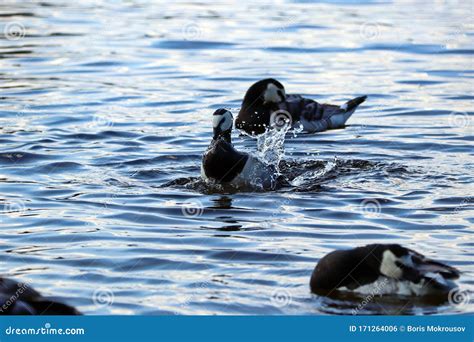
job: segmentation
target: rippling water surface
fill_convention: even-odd
[[[448,313],[473,312],[473,151],[473,2],[412,2],[300,1],[253,4],[248,3],[112,1],[3,1],[0,5],[0,21],[3,33],[0,43],[0,273],[32,284],[43,293],[60,298],[89,314],[349,314],[361,300],[320,298],[309,293],[308,281],[315,263],[328,251],[376,242],[400,243],[462,269],[460,284],[468,298],[459,304],[376,298],[362,309],[361,313]],[[315,135],[287,133],[281,168],[292,184],[271,192],[244,192],[210,190],[199,179],[200,158],[211,138],[210,114],[218,107],[232,108],[236,115],[244,92],[252,82],[271,75],[284,83],[289,93],[299,92],[320,101],[340,103],[358,94],[370,96],[344,128]],[[256,141],[233,133],[237,148],[255,152]]]

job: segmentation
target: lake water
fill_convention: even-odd
[[[2,1],[0,8],[0,99],[0,274],[29,283],[44,294],[61,299],[88,314],[350,314],[361,300],[320,298],[309,293],[309,277],[317,261],[329,251],[373,243],[399,243],[459,268],[463,273],[459,283],[465,297],[460,303],[444,302],[437,305],[416,300],[375,298],[364,305],[360,313],[424,314],[474,312],[473,246],[474,207],[473,140],[473,6],[471,1],[402,2],[380,1],[282,1],[262,3],[119,1]],[[368,94],[368,98],[343,129],[316,134],[287,134],[281,171],[293,180],[291,185],[272,192],[220,192],[206,187],[199,179],[201,157],[211,139],[211,114],[216,108],[227,107],[237,114],[243,94],[254,81],[273,76],[285,84],[288,93],[299,93],[323,102],[342,103],[354,96]],[[255,152],[257,141],[233,132],[237,148]]]

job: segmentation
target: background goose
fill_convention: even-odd
[[[375,288],[378,294],[396,294],[421,296],[425,295],[446,293],[457,287],[453,281],[459,277],[459,271],[450,266],[428,258],[412,250],[396,244],[374,244],[347,250],[333,251],[322,258],[314,269],[310,282],[311,291],[316,294],[329,295],[337,290],[342,290],[366,293],[373,293]]]
[[[237,151],[232,145],[231,136],[233,120],[232,113],[225,109],[217,109],[213,115],[213,138],[207,150],[203,156],[201,168],[201,175],[203,180],[223,184],[228,184],[239,187],[246,187],[261,186],[264,188],[274,188],[276,182],[273,178],[275,175],[275,169],[271,166],[265,164],[255,157],[247,153]]]
[[[46,298],[25,283],[19,283],[13,280],[4,278],[0,278],[0,315],[78,315],[81,313],[74,308],[65,304]]]
[[[358,97],[351,100],[340,106],[328,104],[321,104],[311,99],[305,98],[299,95],[287,95],[283,85],[275,79],[269,78],[254,83],[247,91],[242,103],[241,109],[236,120],[236,127],[250,134],[262,134],[270,124],[283,119],[290,122],[294,125],[301,123],[305,132],[320,132],[328,129],[332,129],[344,127],[345,123],[354,112],[357,107],[366,100],[367,96]],[[272,113],[281,116],[276,118],[272,118]]]

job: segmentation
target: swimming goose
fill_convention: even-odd
[[[316,266],[311,276],[310,287],[312,292],[321,295],[329,295],[337,291],[350,291],[367,294],[376,291],[378,295],[389,294],[396,294],[422,296],[432,294],[446,294],[457,287],[452,280],[459,278],[459,271],[453,267],[428,258],[412,250],[396,244],[372,244],[348,250],[333,251],[322,258]]]
[[[13,280],[4,278],[0,278],[0,315],[80,315],[79,311],[72,307],[67,305],[44,297],[26,283],[19,283]]]
[[[258,158],[246,153],[237,151],[232,144],[231,137],[233,121],[233,117],[231,112],[225,109],[217,109],[213,115],[213,138],[207,150],[203,155],[201,167],[201,176],[205,181],[223,184],[228,184],[239,187],[253,187],[274,188],[275,184],[275,170],[272,166],[264,164]]]
[[[284,87],[280,82],[272,78],[268,78],[254,83],[247,91],[243,100],[241,108],[236,120],[236,127],[250,134],[259,134],[264,133],[267,127],[276,123],[277,125],[283,123],[282,121],[288,121],[294,126],[301,124],[304,132],[321,132],[329,129],[342,128],[358,106],[366,100],[367,96],[363,96],[352,99],[341,106],[326,104],[321,104],[313,100],[298,95],[286,94]]]

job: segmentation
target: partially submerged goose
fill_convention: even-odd
[[[453,280],[459,278],[460,272],[453,267],[428,258],[419,253],[396,244],[373,244],[348,250],[333,251],[322,258],[316,266],[311,277],[310,284],[311,292],[322,295],[329,295],[337,291],[348,291],[364,293],[374,293],[374,288],[377,287],[376,292],[381,295],[386,294],[395,294],[421,296],[433,294],[446,294],[457,287]]]
[[[81,312],[70,306],[44,297],[26,283],[19,283],[13,280],[4,278],[0,278],[0,315],[79,315]]]

